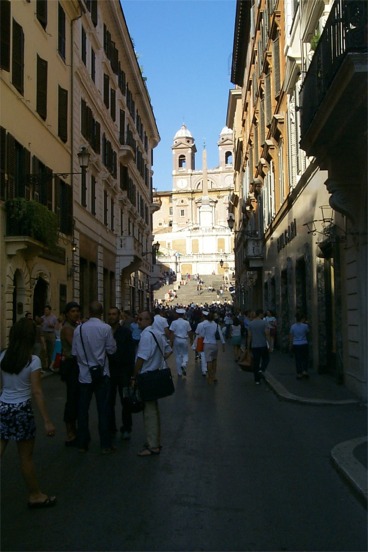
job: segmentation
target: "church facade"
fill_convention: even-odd
[[[227,276],[230,280],[234,267],[233,239],[227,223],[228,207],[232,200],[233,188],[233,131],[226,127],[221,131],[218,143],[219,164],[216,168],[208,169],[207,164],[207,153],[204,145],[202,153],[202,168],[197,171],[195,166],[197,149],[194,138],[188,128],[183,124],[174,137],[172,147],[173,160],[172,181],[172,191],[155,191],[155,199],[161,203],[161,208],[153,214],[153,232],[156,241],[160,242],[160,252],[157,258],[161,271],[172,270],[181,275],[208,275],[213,274]]]

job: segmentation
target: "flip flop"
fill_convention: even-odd
[[[56,503],[56,497],[54,496],[52,497],[47,497],[44,501],[40,502],[28,502],[28,508],[33,509],[39,509],[51,507],[55,505]]]
[[[142,449],[137,455],[141,457],[146,457],[154,455],[158,455],[160,454],[160,450],[157,451],[152,449],[146,448],[144,449]]]

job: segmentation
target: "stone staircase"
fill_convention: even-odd
[[[205,282],[202,285],[202,290],[198,292],[197,288],[198,282],[192,279],[186,281],[185,285],[181,285],[179,286],[177,282],[163,286],[157,290],[154,291],[154,300],[164,303],[165,301],[165,294],[169,292],[169,290],[175,290],[177,294],[177,298],[175,298],[168,304],[177,305],[175,304],[188,305],[192,303],[201,305],[206,304],[211,304],[218,301],[221,303],[228,302],[232,302],[231,294],[226,290],[218,300],[216,291],[219,290],[221,285],[224,286],[222,276],[216,275],[199,276]],[[214,291],[209,291],[209,287],[214,288]]]

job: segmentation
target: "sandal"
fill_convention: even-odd
[[[38,509],[51,507],[55,505],[56,503],[56,498],[57,497],[53,496],[51,497],[47,497],[44,501],[40,502],[33,502],[29,501],[27,504],[29,509]]]
[[[145,448],[141,450],[137,455],[141,457],[146,457],[154,455],[159,455],[160,453],[160,449],[155,449]]]

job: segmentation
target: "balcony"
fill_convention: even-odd
[[[14,255],[19,251],[23,250],[23,256],[27,257],[36,256],[47,250],[50,252],[57,251],[58,232],[57,219],[56,215],[45,206],[35,201],[29,201],[23,198],[16,198],[5,202],[6,217],[6,234],[5,239],[7,255]]]
[[[143,249],[141,244],[135,237],[131,236],[123,236],[118,238],[117,249],[117,261],[119,274],[123,270],[128,270],[129,273],[133,272],[139,269],[145,259],[150,260],[146,255],[143,255]]]
[[[348,0],[336,0],[332,8],[304,81],[301,92],[301,146],[309,156],[313,155],[322,159],[345,138],[347,134],[365,132],[367,113],[366,97],[367,87],[367,3]]]

